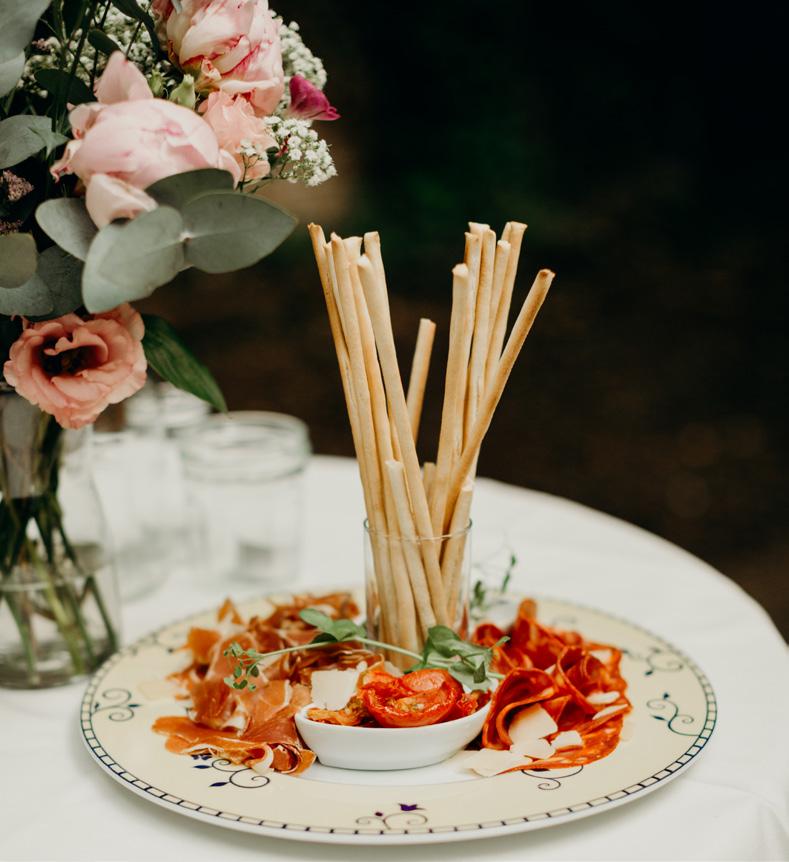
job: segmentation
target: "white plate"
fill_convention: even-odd
[[[539,599],[539,619],[549,625],[576,629],[588,638],[618,646],[624,651],[622,669],[634,709],[625,724],[625,739],[609,757],[578,769],[516,772],[490,778],[477,778],[462,769],[463,753],[440,765],[418,769],[375,773],[327,768],[316,763],[301,775],[261,774],[213,756],[178,756],[165,750],[165,738],[149,729],[158,716],[183,713],[184,707],[162,680],[183,663],[184,652],[176,652],[191,625],[211,625],[215,610],[163,628],[113,655],[91,679],[81,705],[82,736],[94,760],[127,789],[174,812],[228,828],[301,841],[347,844],[417,844],[496,836],[551,826],[611,809],[660,788],[694,762],[713,732],[717,713],[714,692],[702,672],[677,649],[638,626],[596,610],[562,601]],[[265,612],[266,599],[242,604],[242,613]]]

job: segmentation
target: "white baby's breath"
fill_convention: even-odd
[[[336,169],[327,142],[320,137],[307,120],[296,118],[273,116],[266,119],[272,134],[279,146],[279,151],[274,158],[272,175],[290,182],[302,182],[309,186],[316,186],[336,175]]]
[[[286,86],[292,76],[297,75],[308,80],[320,89],[325,87],[327,76],[322,60],[316,56],[304,43],[301,37],[299,25],[293,21],[287,24],[280,17],[280,35]]]

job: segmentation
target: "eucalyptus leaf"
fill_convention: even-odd
[[[83,199],[73,198],[54,198],[41,203],[36,211],[36,220],[43,231],[61,248],[80,260],[86,260],[90,245],[97,233],[97,229],[88,213]]]
[[[6,61],[0,63],[0,97],[4,96],[15,87],[23,73],[25,64],[25,55],[22,51],[20,54]]]
[[[57,246],[52,246],[40,254],[37,276],[47,285],[52,306],[45,315],[26,315],[33,320],[38,320],[58,317],[71,312],[82,306],[81,279],[83,265],[81,261]]]
[[[0,63],[4,63],[20,54],[32,39],[37,21],[50,5],[51,0],[0,0],[0,21],[2,25],[0,29]]]
[[[92,312],[106,311],[124,302],[137,300],[150,295],[157,287],[170,281],[183,268],[184,258],[181,236],[183,225],[180,214],[173,208],[163,206],[144,213],[125,223],[112,222],[100,230],[90,246],[83,273],[83,295],[86,307]]]
[[[77,77],[72,77],[67,71],[59,69],[41,69],[36,71],[34,76],[39,85],[47,91],[55,99],[65,104],[78,104],[95,101],[95,97],[87,85]]]
[[[44,149],[47,156],[56,147],[68,139],[53,130],[50,117],[27,115],[16,115],[0,121],[0,168],[13,167]]]
[[[11,233],[0,236],[0,288],[17,288],[23,285],[31,279],[37,270],[37,252],[35,240],[30,233]]]
[[[34,275],[24,284],[17,288],[9,289],[0,288],[0,315],[22,315],[34,319],[46,319],[70,312],[82,304],[80,285],[81,263],[54,245],[42,252],[38,258],[38,267]]]
[[[108,57],[113,53],[121,50],[119,45],[103,31],[94,27],[89,31],[87,39],[91,46]]]
[[[163,378],[182,390],[189,392],[207,402],[222,412],[226,412],[227,408],[224,398],[218,385],[209,371],[186,346],[168,323],[161,318],[151,315],[143,315],[145,326],[143,346],[149,365]]]
[[[231,191],[233,187],[233,179],[231,174],[227,171],[211,168],[204,168],[171,175],[160,180],[145,189],[146,193],[155,199],[158,203],[180,209],[191,200],[208,192],[217,191]]]
[[[209,273],[229,272],[248,267],[274,251],[292,232],[296,223],[295,217],[265,199],[232,192],[211,192],[187,202],[182,209],[187,235],[185,254],[187,263]]]

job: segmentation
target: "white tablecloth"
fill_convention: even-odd
[[[377,860],[600,859],[789,859],[789,658],[786,645],[762,609],[730,581],[691,555],[640,529],[565,500],[480,479],[474,510],[476,539],[504,533],[520,561],[513,589],[563,597],[604,608],[657,632],[691,655],[710,678],[719,699],[719,724],[700,761],[678,779],[649,796],[594,817],[522,835],[426,847],[375,849]],[[216,828],[161,809],[129,793],[96,768],[80,740],[77,715],[83,684],[48,691],[22,692],[0,690],[0,855],[1,859],[72,860],[322,860],[370,860],[371,849],[301,844]],[[320,456],[311,462],[307,479],[303,583],[316,586],[357,581],[361,573],[361,494],[354,462]],[[162,589],[124,608],[124,640],[128,642],[169,621],[211,606],[228,590],[196,587],[186,571],[174,573]]]

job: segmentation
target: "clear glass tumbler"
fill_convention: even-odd
[[[298,572],[302,518],[303,473],[311,452],[307,426],[297,418],[281,414],[258,411],[239,411],[210,417],[178,437],[184,472],[193,559],[192,564],[205,580],[215,583],[229,578],[250,582],[264,582],[271,585],[291,585]]]
[[[429,626],[439,623],[446,624],[462,637],[467,637],[469,624],[469,588],[472,552],[471,545],[471,522],[462,530],[446,535],[427,538],[410,538],[375,531],[365,520],[364,529],[364,549],[367,629],[371,637],[417,652],[421,652]],[[443,606],[439,607],[429,585],[429,572],[436,573],[435,560],[439,566]],[[391,659],[400,666],[409,662],[393,655]]]

